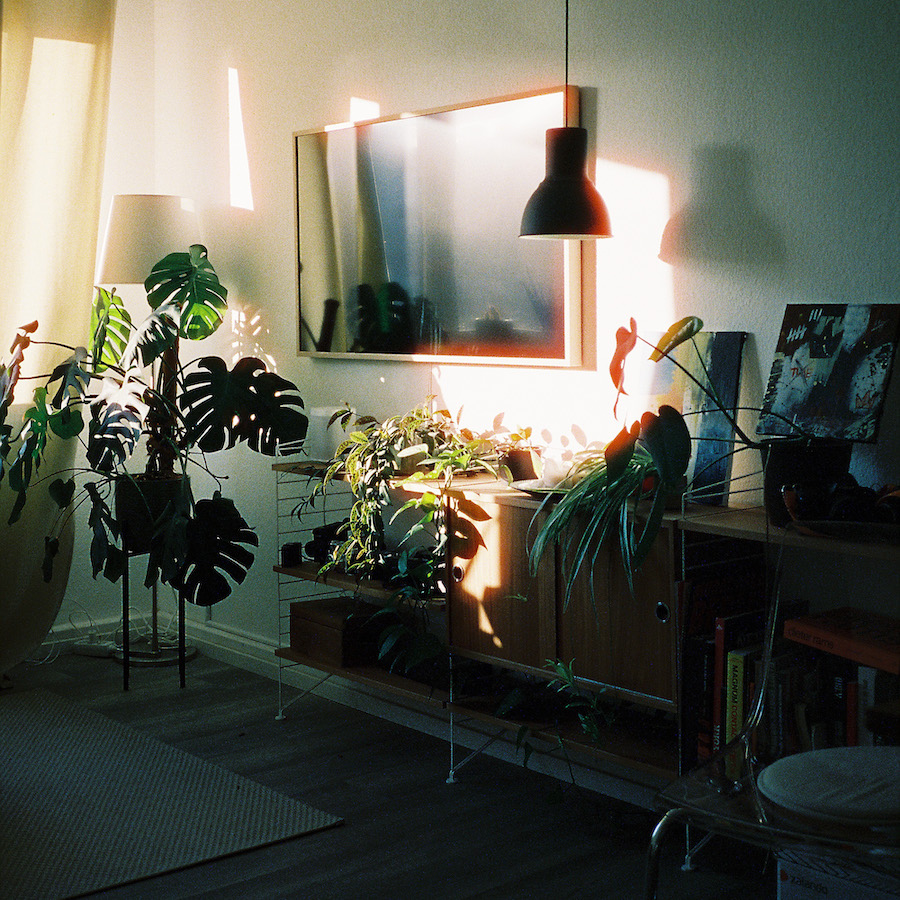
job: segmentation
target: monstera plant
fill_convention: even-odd
[[[12,526],[19,518],[31,492],[47,488],[60,512],[45,541],[44,578],[50,580],[61,529],[79,506],[87,503],[92,571],[116,582],[125,570],[126,553],[148,553],[147,586],[159,580],[172,586],[183,600],[207,607],[225,598],[245,579],[259,541],[231,500],[222,495],[222,481],[210,470],[206,454],[245,444],[257,452],[273,456],[280,444],[304,439],[308,422],[297,387],[254,358],[242,358],[230,369],[218,355],[181,363],[178,343],[205,339],[221,326],[228,298],[202,245],[193,245],[188,252],[171,253],[155,265],[145,283],[150,314],[136,324],[115,292],[98,287],[92,308],[90,348],[40,341],[37,321],[18,328],[9,359],[0,364],[0,477],[16,495],[9,521]],[[19,426],[6,421],[28,346],[41,342],[59,346],[69,354],[38,386]],[[87,466],[47,475],[41,467],[49,441],[77,439],[83,444]],[[210,497],[195,498],[192,485],[201,481],[215,482]],[[143,460],[143,472],[133,472],[136,458]]]

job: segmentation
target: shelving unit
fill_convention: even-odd
[[[498,696],[464,696],[430,687],[372,666],[332,667],[291,650],[287,622],[289,602],[344,593],[384,602],[393,592],[380,583],[333,572],[319,577],[317,563],[278,567],[282,627],[279,659],[283,665],[299,664],[362,684],[406,701],[447,710],[451,748],[451,779],[455,769],[452,754],[454,725],[465,719],[508,733],[525,726],[534,740],[563,746],[593,760],[601,769],[607,764],[630,771],[637,782],[657,783],[678,775],[681,765],[680,712],[682,613],[678,584],[688,576],[697,559],[716,559],[716,552],[726,553],[725,566],[741,555],[762,562],[764,545],[797,547],[886,559],[900,559],[897,545],[856,543],[806,535],[767,525],[763,510],[698,507],[667,514],[660,537],[630,597],[615,554],[600,555],[594,573],[593,599],[587,582],[575,585],[568,610],[561,607],[563,569],[559,557],[543,562],[535,575],[529,574],[526,551],[528,531],[540,501],[486,475],[458,479],[446,499],[452,526],[448,557],[447,628],[452,668],[465,659],[538,680],[550,678],[546,660],[575,658],[579,684],[621,705],[616,719],[601,728],[601,743],[589,742],[575,719],[497,717]],[[277,463],[280,544],[310,531],[313,523],[294,521],[301,490],[311,475],[307,466]],[[315,512],[324,522],[346,513],[351,500],[340,485]],[[429,489],[427,481],[402,486],[412,491]]]

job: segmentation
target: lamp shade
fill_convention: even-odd
[[[153,266],[169,253],[187,251],[192,244],[199,243],[199,229],[192,202],[178,196],[164,195],[138,195],[125,194],[113,196],[102,252],[97,282],[104,285],[142,284],[149,275]]]
[[[609,215],[606,205],[586,173],[587,145],[587,131],[579,126],[548,129],[546,136],[546,176],[529,199],[522,217],[520,236],[531,238],[592,239],[612,236]]]

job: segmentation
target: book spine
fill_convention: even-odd
[[[859,683],[856,679],[846,684],[846,745],[850,747],[859,745],[859,732],[858,728],[859,720]]]
[[[727,665],[727,681],[725,715],[725,730],[724,739],[725,745],[740,733],[744,712],[744,671],[745,655],[733,651],[728,654]]]

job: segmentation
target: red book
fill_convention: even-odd
[[[858,729],[859,701],[859,684],[856,680],[846,683],[846,712],[847,716],[846,723],[846,746],[857,746],[859,742]]]
[[[848,607],[842,607],[814,615],[800,616],[785,621],[784,636],[796,642],[845,658],[862,665],[877,668],[893,674],[900,674],[900,619]]]

